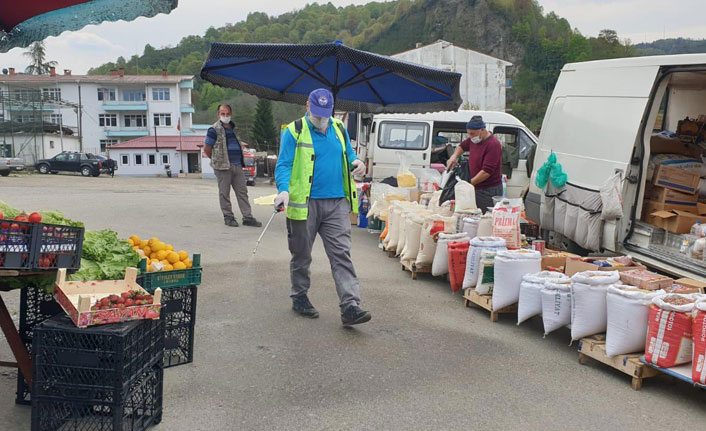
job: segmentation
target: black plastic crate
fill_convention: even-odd
[[[8,269],[27,270],[32,269],[33,262],[31,253],[34,239],[34,233],[38,228],[38,224],[2,219],[0,222],[0,269]]]
[[[34,370],[32,394],[33,398],[61,394],[62,397],[98,401],[107,393],[111,393],[114,402],[121,402],[136,379],[141,376],[154,365],[163,361],[164,350],[164,323],[160,320],[140,320],[117,324],[105,325],[87,328],[77,328],[67,315],[52,317],[34,328],[33,359]]]
[[[41,323],[47,319],[63,313],[61,306],[55,300],[52,294],[46,293],[40,288],[30,286],[21,290],[20,307],[20,311],[19,334],[31,357],[32,355],[32,348],[33,330],[36,325]],[[26,383],[21,372],[18,369],[17,378],[17,392],[16,403],[28,405],[31,404],[30,389]]]
[[[32,431],[52,431],[56,430],[89,431],[139,431],[144,430],[161,422],[162,416],[163,394],[163,370],[160,363],[149,369],[134,381],[123,401],[119,402],[109,396],[100,402],[49,396],[37,396],[33,402],[32,408],[31,427]]]
[[[521,233],[528,238],[535,238],[533,239],[539,238],[540,234],[540,230],[539,225],[531,223],[521,223],[520,226]]]
[[[31,257],[33,269],[45,269],[49,270],[63,268],[70,270],[78,270],[80,266],[84,233],[84,228],[60,225],[42,224],[35,224]]]
[[[185,286],[187,287],[170,288],[162,289],[162,307],[160,311],[160,318],[164,323],[165,332],[164,363],[165,368],[193,362],[194,333],[196,316],[197,286]]]

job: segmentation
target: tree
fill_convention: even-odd
[[[257,102],[252,134],[258,149],[261,150],[268,151],[275,148],[276,141],[277,137],[274,124],[272,109],[272,102],[265,99],[261,99]]]
[[[51,68],[57,65],[57,61],[46,61],[46,48],[43,41],[38,41],[31,44],[23,55],[31,59],[31,63],[25,70],[26,73],[39,75],[49,73]]]

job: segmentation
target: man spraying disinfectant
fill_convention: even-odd
[[[360,291],[359,282],[351,258],[351,224],[349,218],[349,212],[358,213],[356,190],[352,175],[365,175],[365,166],[354,154],[348,133],[342,122],[333,118],[334,98],[328,89],[317,89],[310,93],[306,104],[307,114],[302,118],[288,125],[282,135],[280,152],[275,171],[275,176],[279,193],[274,202],[276,208],[280,205],[286,206],[289,250],[291,254],[290,271],[292,288],[291,295],[294,311],[305,317],[316,318],[320,315],[309,300],[311,252],[317,234],[321,237],[331,268],[338,296],[342,323],[347,326],[365,323],[371,319],[371,314],[360,309]]]

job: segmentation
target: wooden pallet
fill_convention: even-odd
[[[412,273],[412,280],[416,280],[418,274],[427,273],[431,274],[431,265],[421,265],[419,266],[410,260],[400,260],[402,267],[403,272],[406,270]]]
[[[392,250],[386,250],[387,255],[389,258],[393,258],[396,257],[396,250],[394,250],[390,249]]]
[[[587,337],[580,340],[578,349],[579,353],[579,363],[583,364],[587,364],[587,358],[591,358],[614,368],[632,377],[632,389],[638,391],[642,389],[644,379],[656,376],[659,372],[654,369],[649,367],[640,361],[641,354],[637,354],[617,355],[613,357],[608,357],[605,348],[605,335],[595,335],[597,336]]]
[[[492,306],[492,295],[480,295],[473,289],[467,289],[464,295],[464,305],[467,307],[474,305],[487,310],[490,311],[490,318],[492,322],[497,322],[500,313],[516,313],[518,309],[517,304],[506,307],[496,311],[493,311]]]
[[[663,368],[658,366],[654,364],[648,363],[642,356],[639,361],[651,368],[676,379],[681,380],[690,384],[702,390],[706,390],[706,385],[702,385],[693,381],[692,376],[692,364],[690,363],[669,368]]]

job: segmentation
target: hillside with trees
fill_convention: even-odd
[[[510,61],[515,65],[507,71],[515,86],[508,91],[508,108],[534,130],[540,126],[547,104],[561,67],[568,62],[638,55],[637,48],[622,42],[613,30],[605,30],[595,37],[586,37],[571,27],[568,21],[552,13],[545,13],[535,0],[399,0],[385,3],[372,2],[361,6],[336,7],[331,4],[310,4],[302,9],[274,17],[258,12],[250,13],[246,20],[219,28],[209,28],[203,36],[186,36],[177,46],[158,49],[147,44],[142,55],[102,65],[91,70],[92,74],[107,74],[111,69],[125,67],[128,74],[159,74],[164,67],[172,74],[189,74],[198,75],[211,42],[240,43],[326,43],[339,39],[349,46],[383,54],[390,54],[413,48],[417,42],[429,43],[440,39]],[[261,121],[255,119],[257,99],[234,90],[217,87],[197,79],[194,92],[195,122],[203,123],[215,121],[217,104],[226,101],[233,106],[235,119],[242,127],[243,139],[252,142],[262,139]],[[271,113],[275,125],[285,123],[302,114],[302,107],[272,102]]]

